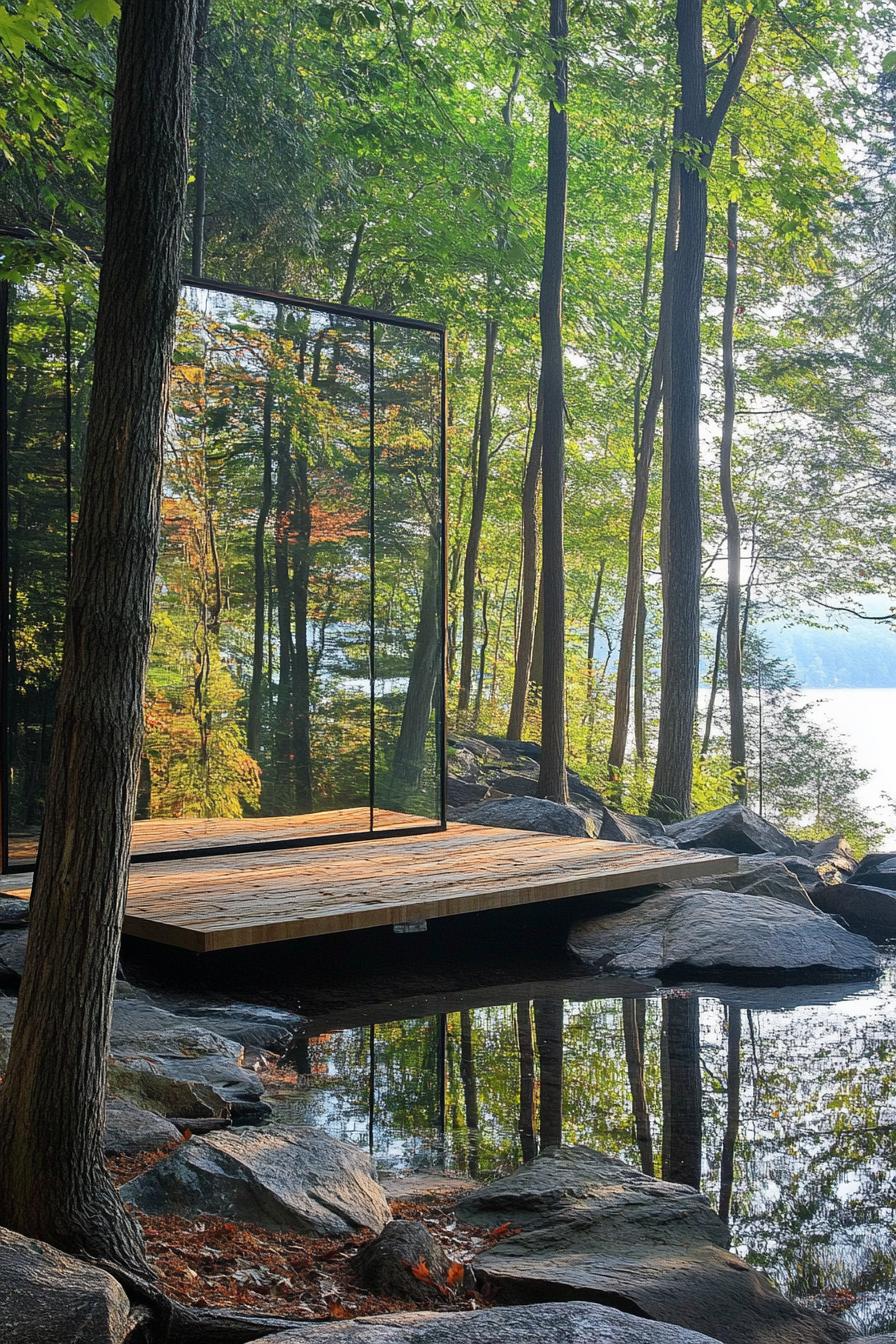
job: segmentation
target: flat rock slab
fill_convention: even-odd
[[[583,1147],[548,1149],[532,1163],[459,1202],[458,1216],[476,1225],[497,1226],[508,1222],[522,1231],[501,1240],[474,1260],[475,1275],[503,1302],[580,1298],[611,1303],[648,1318],[701,1331],[726,1344],[839,1344],[850,1336],[847,1327],[819,1313],[796,1306],[780,1295],[766,1278],[728,1251],[728,1230],[702,1195],[690,1187],[659,1181],[626,1164]]]
[[[896,889],[890,890],[873,885],[876,880],[876,873],[869,872],[862,883],[855,880],[846,881],[833,885],[820,885],[812,890],[812,898],[820,909],[845,921],[850,930],[875,940],[884,940],[896,937]]]
[[[0,1339],[6,1344],[61,1344],[65,1341],[82,1341],[87,1344],[122,1344],[133,1328],[128,1297],[119,1283],[107,1273],[67,1255],[44,1243],[20,1236],[0,1227]]]
[[[534,797],[516,797],[499,800],[489,801],[463,810],[463,821],[469,824],[521,830],[583,838],[597,836],[597,830],[593,820],[576,807],[556,803],[546,799]]]
[[[823,914],[767,896],[699,889],[660,891],[621,913],[607,913],[583,919],[573,926],[568,939],[569,950],[587,964],[607,972],[709,979],[837,980],[875,975],[880,963],[873,945]]]
[[[258,1344],[362,1344],[716,1344],[712,1337],[675,1326],[644,1320],[608,1307],[585,1301],[558,1302],[457,1313],[404,1313],[328,1323],[311,1323],[259,1339]]]
[[[367,1228],[379,1233],[391,1217],[384,1192],[375,1179],[370,1159],[359,1148],[338,1140],[313,1127],[284,1126],[218,1131],[202,1137],[192,1137],[159,1163],[121,1188],[121,1198],[146,1212],[194,1217],[205,1213],[281,1231],[296,1231],[316,1236],[341,1237]]]

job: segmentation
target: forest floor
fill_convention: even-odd
[[[421,1309],[420,1301],[371,1295],[356,1279],[352,1263],[358,1249],[374,1237],[368,1232],[340,1239],[324,1239],[288,1232],[280,1232],[216,1217],[151,1216],[135,1210],[145,1234],[149,1259],[166,1291],[174,1299],[193,1306],[237,1309],[300,1319],[333,1319]],[[510,1226],[488,1231],[459,1224],[453,1212],[455,1193],[436,1193],[411,1200],[389,1201],[393,1216],[422,1222],[453,1260],[468,1263],[483,1249],[511,1231]],[[135,1157],[110,1158],[106,1161],[117,1184],[123,1184],[158,1162],[177,1145]],[[438,1297],[425,1305],[427,1310],[465,1311],[488,1305],[481,1293],[461,1289],[441,1301]]]

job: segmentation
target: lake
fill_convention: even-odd
[[[852,744],[853,758],[857,766],[872,771],[872,778],[857,791],[857,795],[866,806],[882,815],[889,829],[884,847],[896,847],[896,723],[896,688],[860,688],[806,689],[800,693],[804,702],[818,706],[813,715],[820,724],[830,723]]]

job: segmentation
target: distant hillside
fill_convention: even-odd
[[[853,619],[845,629],[819,629],[805,626],[787,627],[779,625],[764,625],[761,631],[771,653],[792,663],[800,684],[810,689],[896,687],[896,634],[890,626],[876,622]]]

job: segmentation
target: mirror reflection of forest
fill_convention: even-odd
[[[289,823],[262,825],[262,820],[313,816],[309,831],[346,833],[439,819],[439,672],[441,664],[440,343],[437,333],[201,288],[188,288],[182,296],[166,439],[161,538],[134,845],[145,850],[291,836]],[[9,538],[8,739],[11,859],[33,858],[39,827],[61,645],[69,546],[77,523],[77,486],[91,375],[91,296],[46,273],[11,289],[9,343]]]
[[[369,1148],[383,1167],[435,1167],[484,1179],[512,1168],[553,1142],[584,1143],[668,1179],[699,1186],[731,1227],[733,1248],[766,1271],[787,1294],[822,1304],[841,1288],[856,1296],[846,1318],[859,1329],[885,1330],[895,1326],[896,1216],[896,1050],[891,1021],[896,968],[891,961],[881,985],[835,1002],[778,1010],[740,1008],[674,989],[655,999],[535,999],[372,1025],[362,1008],[355,1016],[361,1024],[314,1037],[293,1049],[299,1085],[282,1085],[275,1101],[279,1114],[322,1126]]]

